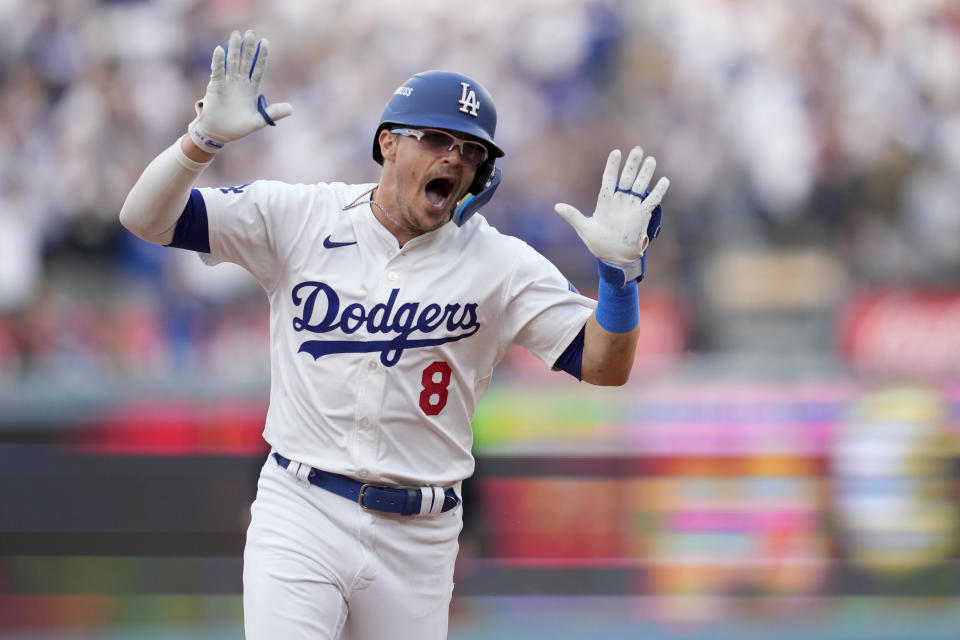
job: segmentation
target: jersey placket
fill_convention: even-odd
[[[371,468],[376,467],[378,445],[381,426],[380,418],[387,377],[387,371],[381,359],[382,352],[372,352],[365,356],[363,365],[362,391],[358,398],[355,434],[355,441],[357,445],[358,477],[362,480],[369,477]],[[402,272],[398,263],[403,254],[395,249],[387,260],[382,271],[379,284],[366,299],[367,307],[372,309],[374,304],[389,299],[392,290],[401,288]],[[396,313],[396,305],[392,312]],[[379,339],[376,335],[371,339]]]

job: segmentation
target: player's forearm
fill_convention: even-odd
[[[592,384],[604,386],[619,386],[627,383],[633,363],[640,330],[638,325],[628,332],[616,333],[605,330],[598,322],[595,316],[590,316],[585,328],[581,374],[582,380]]]
[[[186,135],[178,141],[162,152],[148,165],[128,195],[120,212],[120,222],[129,230],[142,239],[162,245],[168,244],[172,241],[177,222],[189,197],[191,189],[198,176],[215,156],[197,147]]]

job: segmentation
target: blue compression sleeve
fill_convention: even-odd
[[[561,370],[566,372],[578,380],[582,380],[581,370],[582,368],[582,359],[585,336],[585,328],[582,328],[574,340],[568,346],[553,365],[552,369],[557,371]]]
[[[210,249],[207,210],[201,193],[196,189],[192,189],[189,199],[177,223],[172,241],[168,246],[197,251],[203,253],[209,253]]]
[[[639,322],[639,298],[637,280],[631,280],[624,283],[622,271],[610,268],[598,259],[599,282],[598,291],[598,302],[595,314],[598,322],[603,329],[613,333],[625,333],[634,329]]]

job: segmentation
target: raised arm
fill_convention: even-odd
[[[189,125],[187,133],[151,161],[127,196],[120,213],[120,221],[127,229],[144,240],[164,245],[172,241],[178,220],[189,198],[191,188],[199,175],[221,148],[229,142],[246,136],[291,114],[293,108],[287,103],[268,104],[260,91],[260,84],[267,63],[269,42],[265,39],[258,40],[252,30],[242,34],[237,30],[231,34],[226,51],[218,45],[213,52],[210,78],[204,98],[195,104],[197,116]]]
[[[616,149],[609,154],[595,211],[592,217],[585,217],[575,208],[566,204],[556,204],[556,211],[570,223],[588,248],[598,259],[599,282],[597,310],[585,326],[581,373],[582,380],[599,385],[622,385],[628,380],[640,331],[637,281],[643,277],[644,257],[650,238],[658,234],[660,223],[660,203],[669,186],[668,178],[661,178],[651,192],[647,189],[656,167],[656,161],[652,156],[643,161],[643,150],[636,146],[629,155],[618,181],[621,153]]]

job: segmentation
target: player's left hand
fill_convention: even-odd
[[[639,260],[643,255],[649,243],[648,233],[655,232],[648,227],[660,225],[651,225],[651,216],[660,203],[670,184],[667,178],[661,177],[653,189],[646,195],[650,181],[656,168],[656,159],[650,155],[643,161],[643,150],[639,147],[633,147],[618,179],[621,157],[621,150],[614,149],[608,157],[594,214],[588,218],[570,204],[559,203],[555,205],[555,211],[571,224],[588,249],[599,259],[614,264],[625,264]]]

